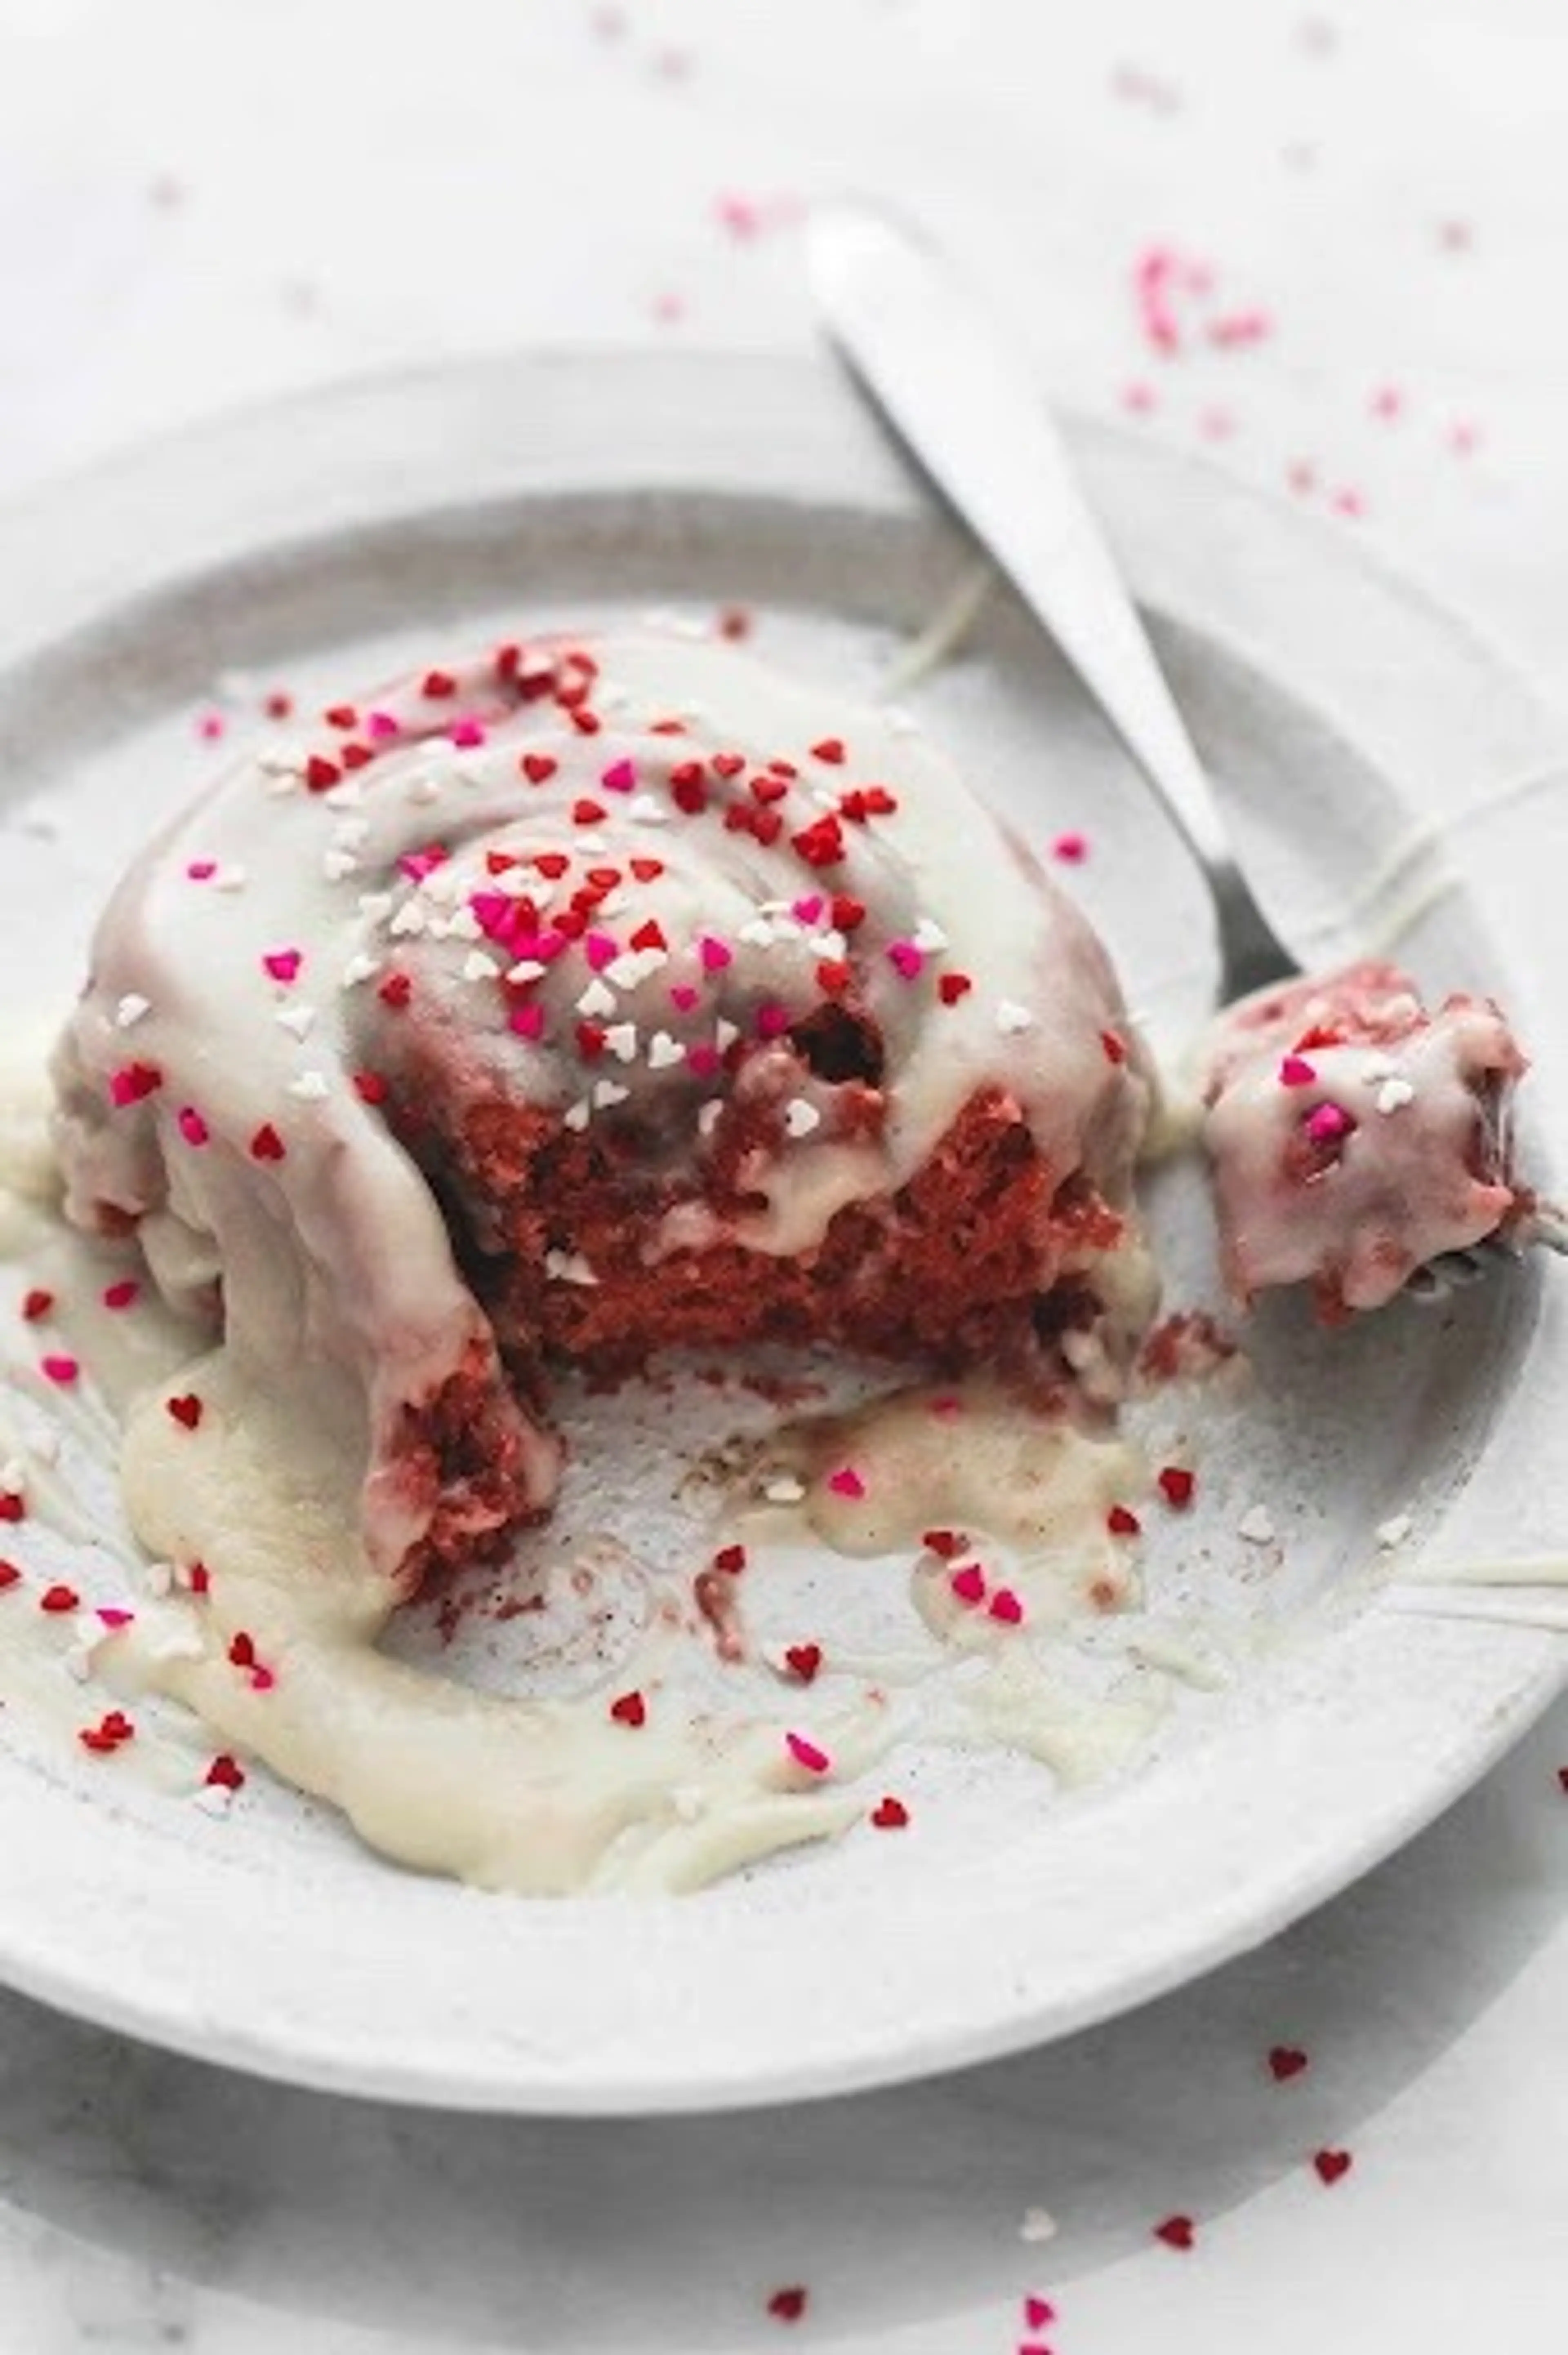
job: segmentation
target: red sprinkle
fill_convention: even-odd
[[[830,911],[833,928],[842,932],[850,932],[857,929],[864,922],[867,911],[864,904],[850,895],[842,893],[833,893],[830,902]]]
[[[580,798],[573,803],[571,814],[574,824],[580,826],[588,826],[604,823],[608,814],[602,805],[587,798]]]
[[[545,783],[556,773],[558,763],[555,758],[546,754],[529,752],[523,755],[519,764],[523,773],[531,783],[539,784]]]
[[[0,1491],[0,1523],[18,1523],[26,1518],[26,1501],[22,1495],[13,1491]]]
[[[1195,2227],[1193,2220],[1186,2214],[1176,2214],[1167,2218],[1153,2228],[1155,2237],[1173,2249],[1189,2250],[1194,2245]]]
[[[813,744],[810,748],[813,758],[829,765],[842,765],[846,757],[846,749],[842,741],[835,738],[825,738]]]
[[[1267,2057],[1267,2063],[1271,2075],[1277,2083],[1284,2083],[1306,2071],[1309,2064],[1308,2053],[1301,2049],[1279,2045],[1270,2049]]]
[[[314,794],[325,793],[341,781],[342,771],[338,764],[320,754],[311,754],[307,761],[305,775],[306,789]]]
[[[249,1633],[241,1631],[235,1635],[229,1645],[227,1657],[231,1664],[238,1668],[249,1669],[258,1667],[258,1658],[254,1640]]]
[[[909,1810],[904,1803],[894,1796],[885,1796],[871,1814],[870,1820],[874,1828],[881,1829],[895,1829],[906,1828],[910,1820]]]
[[[1110,1508],[1106,1518],[1106,1525],[1110,1533],[1117,1536],[1136,1536],[1141,1533],[1141,1523],[1135,1512],[1118,1503]]]
[[[285,1157],[286,1148],[275,1127],[270,1123],[265,1123],[258,1129],[250,1141],[249,1151],[251,1157],[260,1162],[280,1162]]]
[[[810,1684],[819,1672],[822,1660],[821,1647],[814,1642],[789,1646],[784,1654],[786,1665],[791,1676],[803,1684]]]
[[[713,1557],[713,1566],[722,1572],[731,1574],[737,1574],[745,1570],[747,1560],[747,1550],[742,1544],[729,1544],[720,1549]]]
[[[0,1559],[0,1592],[13,1588],[20,1582],[23,1573],[16,1564],[8,1561]]]
[[[1101,1046],[1107,1060],[1114,1065],[1119,1066],[1126,1062],[1128,1051],[1125,1041],[1117,1034],[1109,1030],[1102,1030],[1099,1035]]]
[[[120,1311],[130,1307],[139,1295],[140,1284],[135,1279],[123,1279],[106,1286],[101,1295],[102,1305],[109,1310]]]
[[[48,1380],[59,1387],[69,1387],[78,1380],[80,1369],[79,1362],[75,1358],[62,1354],[50,1354],[40,1360],[40,1369]]]
[[[1195,1476],[1189,1468],[1168,1465],[1158,1473],[1158,1484],[1168,1503],[1177,1509],[1185,1508],[1191,1502],[1195,1487]]]
[[[96,1754],[110,1754],[134,1737],[135,1729],[132,1721],[120,1710],[111,1710],[105,1715],[96,1728],[80,1729],[79,1739],[83,1747]]]
[[[721,779],[731,780],[740,773],[746,764],[742,754],[730,752],[721,752],[713,756],[712,765],[715,774]]]
[[[983,1570],[979,1564],[969,1564],[952,1574],[949,1582],[952,1593],[960,1603],[972,1606],[980,1604],[985,1599],[986,1584]]]
[[[1020,1625],[1024,1617],[1024,1607],[1017,1594],[1009,1588],[996,1590],[988,1605],[988,1613],[991,1617],[1007,1625]]]
[[[955,1559],[968,1550],[968,1540],[962,1533],[948,1529],[934,1528],[923,1531],[921,1541],[925,1549],[944,1560]]]
[[[80,1598],[75,1590],[62,1582],[49,1585],[39,1598],[39,1608],[47,1614],[60,1614],[73,1612],[79,1608]]]
[[[187,1574],[190,1592],[197,1595],[207,1595],[211,1590],[211,1574],[204,1561],[196,1561],[191,1564]]]
[[[293,709],[293,701],[291,696],[283,691],[272,691],[264,698],[263,708],[265,716],[274,720],[281,720],[291,716]]]
[[[323,715],[328,724],[342,730],[351,730],[358,725],[357,710],[352,705],[339,704],[328,708]]]
[[[236,1792],[244,1786],[247,1778],[243,1770],[230,1753],[218,1753],[210,1762],[204,1779],[206,1785]]]
[[[33,1288],[26,1294],[22,1305],[21,1314],[26,1321],[36,1322],[48,1316],[54,1305],[54,1295],[46,1289]]]
[[[945,1006],[953,1006],[972,990],[973,985],[970,977],[961,972],[948,971],[939,976],[938,986],[939,998]]]
[[[1353,2163],[1352,2155],[1346,2149],[1323,2148],[1315,2153],[1312,2163],[1317,2173],[1325,2186],[1331,2186],[1348,2173]]]
[[[187,1430],[195,1430],[200,1423],[204,1412],[202,1400],[195,1394],[185,1394],[170,1398],[164,1402],[170,1417]]]
[[[382,980],[377,986],[377,997],[389,1007],[398,1011],[408,1007],[412,994],[411,977],[403,973],[394,973]]]
[[[815,868],[824,868],[840,863],[845,855],[842,828],[837,818],[829,814],[825,815],[790,837],[792,847],[806,863]]]
[[[431,670],[426,674],[421,683],[421,695],[428,699],[439,700],[450,698],[457,693],[458,680],[451,675],[440,670]]]
[[[800,2319],[806,2308],[809,2293],[804,2286],[793,2286],[775,2290],[767,2301],[767,2312],[779,2322],[793,2323]]]
[[[620,1696],[610,1704],[609,1716],[617,1722],[634,1728],[640,1728],[644,1724],[647,1713],[645,1700],[641,1691],[633,1690]]]
[[[383,1076],[367,1069],[353,1074],[353,1084],[358,1097],[368,1105],[376,1106],[385,1103],[388,1092],[387,1083]]]

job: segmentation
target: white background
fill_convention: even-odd
[[[222,405],[350,372],[524,343],[800,348],[812,334],[789,223],[802,198],[843,185],[891,193],[923,211],[1005,302],[1061,396],[1212,454],[1378,545],[1515,649],[1560,703],[1568,682],[1568,21],[1558,0],[1361,0],[1342,14],[1277,0],[0,0],[0,491],[11,492]],[[1118,2026],[937,2091],[842,2105],[818,2123],[559,2132],[427,2119],[228,2082],[0,2000],[0,2355],[182,2347],[207,2355],[440,2348],[871,2350],[891,2355],[1207,2355],[1563,2348],[1568,2275],[1568,1711],[1561,1709],[1516,1759],[1402,1859],[1262,1955]],[[1150,351],[1133,295],[1136,263],[1159,247],[1208,282],[1182,297],[1178,353]],[[802,2324],[768,2320],[767,2292],[793,2280],[811,2290]],[[1280,2041],[1310,2051],[1307,2074],[1276,2088],[1263,2058]],[[1160,2247],[1150,2228],[1175,2210],[1199,2220],[1191,2254]],[[1323,2146],[1351,2150],[1351,2172],[1325,2190],[1307,2162]],[[1030,2335],[1019,2302],[1029,2288],[1052,2296],[1060,2320]],[[1041,2205],[1061,2226],[1049,2244],[1019,2240],[1024,2209]],[[1214,325],[1252,314],[1255,340],[1215,344]]]

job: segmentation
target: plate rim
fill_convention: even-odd
[[[593,2116],[709,2111],[833,2094],[947,2071],[1056,2037],[1131,2007],[1264,1941],[1404,1843],[1499,1759],[1568,1682],[1568,1643],[1539,1646],[1539,1662],[1427,1782],[1274,1895],[1161,1949],[1107,1989],[1053,2006],[1037,1990],[983,2020],[927,2024],[923,2041],[863,2035],[855,2051],[806,2061],[728,2055],[692,2082],[689,2063],[630,2064],[623,2047],[602,2073],[566,2075],[526,2050],[498,2082],[496,2046],[487,2046],[482,2069],[438,2050],[382,2051],[319,2041],[275,2016],[261,2026],[212,2005],[192,2012],[188,1988],[143,1966],[132,1986],[83,1966],[79,1952],[17,1928],[16,1862],[0,1861],[0,1975],[25,1993],[163,2046],[323,2089],[462,2108]],[[246,453],[305,429],[335,437],[355,410],[408,421],[468,397],[482,408],[502,390],[556,394],[576,382],[569,401],[641,403],[645,421],[670,414],[670,388],[717,370],[757,389],[746,414],[767,415],[784,393],[801,434],[774,496],[793,495],[831,451],[863,506],[916,515],[934,505],[825,364],[748,354],[555,351],[512,353],[344,379],[263,400],[123,449],[6,505],[14,562],[0,588],[0,668],[8,669],[125,598],[124,518],[142,502],[156,513],[185,480],[218,502],[217,511],[183,510],[143,577],[140,594],[199,570],[247,511],[224,487],[240,479]],[[1338,577],[1357,579],[1506,698],[1520,744],[1537,741],[1543,762],[1558,746],[1545,698],[1470,624],[1338,527],[1244,483],[1204,454],[1172,449],[1097,417],[1068,421],[1093,483],[1128,474],[1181,485],[1178,501],[1219,502],[1285,535]],[[23,592],[29,534],[37,547],[71,551],[43,596]],[[1162,599],[1160,563],[1132,554],[1128,570],[1157,608],[1188,617]],[[1247,651],[1246,631],[1217,628],[1206,615],[1200,624],[1223,644]],[[543,486],[537,446],[532,481],[511,479],[516,495]],[[436,512],[427,497],[375,517]],[[626,488],[635,477],[609,473],[598,486]],[[702,482],[675,469],[658,487]],[[101,545],[110,531],[124,535],[113,554]],[[1520,1650],[1518,1629],[1497,1650]],[[579,475],[557,487],[596,487]]]

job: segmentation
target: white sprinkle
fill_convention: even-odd
[[[361,893],[356,901],[358,912],[372,922],[380,922],[390,914],[395,905],[395,896],[389,890]]]
[[[304,773],[305,761],[300,753],[265,752],[259,756],[258,765],[263,776],[274,782],[271,789],[289,790]]]
[[[471,906],[464,906],[455,911],[448,920],[446,930],[448,937],[474,943],[483,937],[482,929]]]
[[[787,913],[771,919],[771,932],[773,943],[779,943],[799,941],[806,937],[805,928],[790,914]]]
[[[469,983],[481,983],[493,980],[500,970],[495,959],[478,948],[470,951],[461,969],[462,978]]]
[[[223,868],[212,879],[212,888],[216,890],[230,893],[238,892],[245,888],[249,880],[248,872],[242,866]]]
[[[27,1476],[26,1465],[22,1458],[14,1456],[7,1459],[0,1466],[0,1489],[13,1495],[25,1495]]]
[[[1267,1544],[1275,1540],[1277,1534],[1275,1523],[1265,1506],[1258,1504],[1248,1508],[1236,1524],[1237,1534],[1250,1543]]]
[[[1030,1009],[1015,1001],[1004,999],[997,1006],[995,1018],[997,1029],[1003,1036],[1018,1035],[1033,1028],[1034,1017]]]
[[[725,1018],[720,1017],[715,1023],[715,1044],[722,1054],[737,1039],[740,1034],[737,1026]]]
[[[948,936],[939,925],[930,917],[921,917],[910,937],[914,946],[927,954],[936,954],[947,949],[949,944]]]
[[[846,956],[847,943],[844,934],[836,930],[831,929],[816,937],[814,944],[819,954],[823,958],[834,962],[841,961]]]
[[[821,1124],[821,1115],[817,1107],[804,1098],[790,1099],[785,1107],[784,1123],[787,1134],[793,1138],[800,1138],[810,1134]]]
[[[300,1073],[287,1082],[287,1092],[300,1100],[310,1102],[324,1101],[330,1092],[325,1075],[320,1070],[311,1069]]]
[[[628,1101],[630,1092],[625,1085],[607,1078],[596,1082],[591,1092],[592,1104],[595,1109],[608,1109]]]
[[[116,1026],[122,1029],[128,1029],[143,1019],[151,1009],[151,1001],[144,996],[134,993],[128,993],[118,999],[115,1017]]]
[[[805,1497],[806,1490],[803,1482],[794,1474],[783,1473],[770,1477],[764,1485],[762,1493],[767,1501],[782,1504],[798,1503]]]
[[[342,975],[342,987],[354,988],[375,975],[380,969],[380,961],[362,952],[355,952],[344,965]]]
[[[204,1784],[193,1795],[193,1804],[204,1813],[216,1818],[224,1818],[229,1814],[235,1794],[223,1785]]]
[[[655,1071],[671,1068],[684,1060],[684,1049],[667,1030],[657,1030],[652,1035],[646,1049],[646,1060],[651,1069]]]
[[[393,937],[422,936],[429,928],[429,919],[426,911],[415,899],[409,898],[397,911],[387,927]]]
[[[440,785],[436,777],[427,773],[415,776],[405,790],[405,801],[411,805],[428,805],[439,799]]]
[[[165,1561],[154,1561],[145,1567],[144,1577],[148,1591],[154,1598],[164,1599],[172,1593],[174,1586],[174,1572],[172,1564]]]
[[[624,952],[610,962],[604,969],[604,978],[619,989],[633,988],[650,975],[669,963],[668,951],[650,947],[646,949]]]
[[[711,1136],[719,1123],[723,1111],[723,1102],[717,1098],[703,1103],[697,1113],[696,1124],[699,1134],[705,1138]]]
[[[670,1792],[672,1807],[678,1819],[686,1824],[695,1823],[705,1814],[707,1807],[706,1796],[697,1785],[678,1785]]]
[[[275,1014],[276,1023],[299,1040],[303,1040],[313,1026],[317,1018],[316,1008],[306,1004],[287,1007],[278,1009]]]
[[[579,1133],[587,1129],[591,1114],[590,1106],[587,1099],[581,1099],[570,1105],[563,1116],[565,1127]]]
[[[1413,1518],[1407,1511],[1393,1517],[1378,1526],[1375,1531],[1376,1541],[1381,1549],[1390,1551],[1402,1544],[1410,1535],[1414,1526]]]
[[[580,1286],[597,1286],[599,1281],[588,1260],[580,1253],[571,1253],[557,1250],[546,1251],[545,1264],[546,1278]]]
[[[602,835],[596,832],[577,835],[574,838],[574,847],[579,854],[609,856],[610,847]]]
[[[1044,2208],[1033,2207],[1026,2210],[1019,2230],[1019,2237],[1027,2243],[1037,2243],[1048,2242],[1057,2234],[1058,2228],[1055,2219]]]
[[[627,814],[631,822],[647,826],[664,826],[670,823],[670,814],[650,794],[641,794],[634,797],[629,805]]]
[[[629,1021],[622,1021],[609,1027],[604,1033],[605,1047],[621,1063],[630,1063],[637,1054],[638,1034],[636,1024]]]
[[[360,869],[360,861],[352,852],[341,849],[330,849],[323,854],[322,865],[324,878],[329,881],[341,881]]]
[[[362,847],[368,838],[371,831],[369,820],[362,816],[351,815],[340,818],[333,828],[331,838],[332,847],[338,849],[354,850]]]
[[[364,805],[366,788],[360,781],[353,777],[345,777],[329,788],[322,797],[324,805],[334,813],[344,810],[356,810]]]
[[[600,712],[621,713],[628,709],[631,701],[630,690],[620,684],[606,682],[601,677],[595,686],[593,699],[595,706]]]
[[[507,981],[520,986],[542,978],[547,969],[541,961],[535,959],[522,959],[507,969]],[[486,964],[493,970],[487,958]]]
[[[1416,1092],[1409,1082],[1397,1076],[1385,1080],[1378,1089],[1375,1101],[1378,1113],[1384,1114],[1391,1114],[1413,1101]]]
[[[94,1645],[90,1641],[80,1640],[71,1646],[63,1657],[63,1664],[69,1675],[77,1682],[84,1684],[90,1679]]]
[[[595,976],[577,999],[576,1004],[577,1012],[590,1018],[615,1012],[618,1001],[614,994],[602,978]]]
[[[624,888],[616,888],[599,904],[597,913],[599,922],[607,922],[625,911],[630,904],[630,896]]]
[[[739,928],[736,936],[741,942],[766,949],[773,945],[775,936],[771,921],[761,916],[749,921]]]

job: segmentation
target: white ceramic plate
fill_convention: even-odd
[[[1202,1507],[1152,1565],[1160,1633],[1231,1622],[1245,1634],[1227,1690],[1178,1691],[1138,1772],[1068,1794],[1019,1760],[933,1755],[897,1778],[918,1802],[912,1832],[797,1857],[688,1900],[491,1900],[376,1862],[320,1811],[257,1784],[227,1823],[12,1736],[0,1753],[0,1972],[27,1991],[148,2038],[240,2066],[333,2087],[471,2107],[609,2114],[770,2102],[910,2076],[1047,2038],[1128,2006],[1261,1939],[1387,1853],[1483,1770],[1556,1691],[1568,1646],[1548,1589],[1454,1593],[1409,1580],[1392,1596],[1364,1576],[1377,1521],[1413,1508],[1425,1562],[1552,1551],[1566,1511],[1549,1443],[1564,1389],[1562,1288],[1535,1268],[1327,1340],[1288,1305],[1260,1320],[1257,1391],[1240,1413],[1172,1403],[1205,1448]],[[827,373],[772,361],[642,358],[498,360],[307,397],[123,459],[10,517],[0,602],[6,1003],[51,1011],[74,979],[92,909],[120,859],[208,760],[192,724],[225,672],[349,689],[375,677],[394,643],[461,643],[499,619],[546,623],[650,606],[756,608],[759,650],[861,688],[948,600],[974,561]],[[1538,1050],[1530,1149],[1551,1178],[1542,1139],[1560,1094],[1568,959],[1542,847],[1568,805],[1551,782],[1513,793],[1552,749],[1530,694],[1460,627],[1361,559],[1349,540],[1245,493],[1217,473],[1096,427],[1075,435],[1087,476],[1285,927],[1326,958],[1362,938],[1361,897],[1418,821],[1452,829],[1407,862],[1410,958],[1424,980],[1495,986]],[[1156,1028],[1178,1035],[1209,988],[1202,896],[1169,834],[1023,617],[997,594],[959,659],[910,699],[1037,840],[1070,825],[1093,837],[1080,887]],[[1197,1187],[1177,1179],[1159,1204],[1180,1300],[1206,1280]],[[1287,1540],[1284,1565],[1265,1572],[1234,1521],[1262,1497]]]

